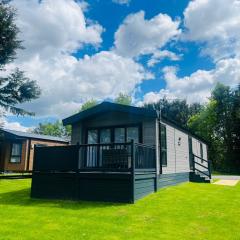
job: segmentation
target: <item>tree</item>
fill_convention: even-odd
[[[118,97],[116,98],[114,102],[119,104],[126,105],[131,105],[132,100],[131,96],[123,93],[119,93]]]
[[[209,141],[210,147],[209,152],[210,158],[213,162],[214,168],[221,171],[230,172],[240,173],[240,161],[239,157],[240,153],[240,86],[235,90],[229,87],[222,84],[217,84],[213,91],[212,91],[210,100],[208,104],[202,109],[200,113],[195,115],[189,120],[188,124],[191,129]]]
[[[172,101],[170,101],[165,98],[164,98],[162,99],[161,99],[156,103],[145,104],[144,107],[156,110],[162,113],[161,114],[161,115],[176,122],[182,126],[187,128],[187,123],[189,118],[193,115],[199,112],[202,107],[200,103],[187,104],[186,100],[181,100],[177,99]]]
[[[48,135],[52,136],[63,137],[63,138],[70,137],[71,133],[71,126],[63,126],[62,122],[58,121],[57,121],[53,123],[39,123],[38,127],[37,127],[31,132],[38,134]]]
[[[18,68],[13,71],[8,75],[5,70],[5,66],[10,63],[16,58],[16,54],[17,50],[23,49],[22,45],[22,41],[18,39],[19,30],[15,23],[16,11],[5,1],[0,1],[0,105],[4,110],[12,112],[14,114],[20,115],[29,114],[34,114],[15,106],[16,105],[38,98],[40,94],[40,90],[35,81],[31,80],[24,76],[24,72],[19,70]]]
[[[223,144],[221,140],[214,131],[217,120],[217,116],[216,111],[217,102],[214,100],[210,100],[210,102],[205,106],[204,106],[200,112],[190,117],[188,121],[188,127],[196,134],[200,136],[208,142],[208,158],[212,160],[214,169],[219,169],[218,165],[222,165],[223,160],[222,147]]]
[[[97,105],[97,101],[94,99],[90,99],[92,100],[89,100],[82,105],[80,111],[83,111],[88,109]]]

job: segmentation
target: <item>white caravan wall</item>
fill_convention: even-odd
[[[188,139],[188,135],[176,129],[175,130],[175,143],[176,161],[176,172],[188,172],[190,171],[189,158],[189,150]]]
[[[165,168],[163,165],[163,174],[171,173],[190,172],[189,155],[189,151],[188,134],[169,125],[165,123],[162,124],[166,126],[167,144],[167,165]],[[190,135],[190,137],[192,137],[192,144],[193,154],[200,157],[201,156],[200,151],[200,143],[202,143],[203,149],[203,158],[207,160],[207,148],[206,144],[200,141]],[[196,159],[199,163],[207,167],[207,163],[205,162],[202,163],[200,159]],[[200,170],[206,171],[206,169],[200,166],[195,165]]]

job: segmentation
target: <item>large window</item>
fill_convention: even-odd
[[[98,131],[96,130],[88,130],[88,134],[87,141],[88,144],[94,144],[98,142]]]
[[[122,128],[115,128],[114,131],[114,142],[117,143],[124,143],[125,141],[125,128],[121,127]]]
[[[110,143],[111,141],[111,133],[110,129],[101,129],[100,132],[100,143]]]
[[[21,161],[22,145],[23,144],[17,143],[13,143],[12,146],[11,152],[10,163],[20,163]]]
[[[103,128],[89,129],[87,132],[87,142],[88,144],[99,143],[113,143],[111,142],[120,143],[129,142],[133,139],[135,143],[139,143],[140,141],[140,127],[138,126],[117,126],[115,127]]]
[[[167,141],[166,130],[166,126],[161,124],[160,126],[161,128],[160,142],[161,146],[161,152],[160,150],[161,156],[161,160],[162,166],[167,166]]]
[[[137,127],[128,127],[127,130],[127,142],[130,142],[132,140],[136,143],[140,142],[139,141],[139,128]]]

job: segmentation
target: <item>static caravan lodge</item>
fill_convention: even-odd
[[[56,137],[37,134],[12,130],[4,129],[0,129],[0,172],[11,172],[13,171],[18,172],[31,171],[33,166],[34,146],[59,146],[68,145],[68,141],[61,138]]]
[[[157,112],[149,109],[122,105],[108,102],[104,102],[96,106],[76,114],[63,120],[63,125],[72,125],[71,147],[37,148],[35,159],[32,186],[32,196],[37,197],[68,198],[74,199],[104,201],[132,202],[163,187],[187,181],[210,182],[211,174],[207,153],[207,145],[204,140],[169,120],[159,116]]]

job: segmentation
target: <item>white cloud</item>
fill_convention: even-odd
[[[152,67],[165,58],[167,58],[173,61],[177,61],[181,59],[181,56],[176,54],[176,53],[166,50],[161,50],[163,51],[155,51],[152,56],[150,60],[147,63],[148,66],[151,67]]]
[[[9,122],[5,119],[1,119],[0,122],[1,120],[1,127],[3,127],[5,129],[20,131],[24,132],[28,132],[32,129],[34,128],[32,127],[26,127],[22,125],[18,122]]]
[[[202,53],[210,55],[215,61],[224,58],[229,57],[240,56],[240,11],[240,0],[195,0],[190,2],[188,6],[184,12],[184,23],[186,30],[184,34],[184,38],[188,40],[201,42],[206,43],[206,47],[203,49]]]
[[[168,15],[164,14],[159,14],[149,20],[145,19],[145,14],[142,10],[140,12],[133,14],[128,15],[124,21],[119,27],[115,34],[115,51],[119,54],[123,56],[132,57],[136,57],[147,54],[152,54],[156,51],[164,46],[168,42],[173,39],[180,34],[179,25],[179,20],[173,21]]]
[[[73,0],[59,0],[57,5],[55,0],[45,0],[40,2],[37,0],[27,1],[29,0],[13,0],[12,3],[18,12],[17,24],[21,31],[19,38],[24,40],[23,45],[27,48],[19,53],[22,61],[23,56],[27,59],[35,54],[43,58],[48,58],[52,56],[56,56],[58,54],[71,53],[82,47],[86,44],[90,44],[97,46],[102,42],[101,35],[103,29],[99,24],[95,23],[87,24],[81,7],[82,3],[78,3]]]
[[[100,25],[91,21],[85,19],[82,8],[82,4],[72,0],[59,0],[57,6],[54,0],[47,0],[39,2],[38,0],[29,1],[27,0],[15,0],[11,3],[18,9],[18,16],[17,23],[20,28],[22,34],[20,38],[25,40],[24,42],[25,50],[19,52],[17,61],[10,65],[9,68],[18,67],[26,72],[26,76],[36,80],[42,90],[40,98],[29,103],[21,105],[28,110],[36,112],[37,116],[53,116],[62,117],[73,113],[80,108],[83,101],[90,98],[101,100],[105,98],[113,98],[120,92],[131,93],[135,88],[139,84],[145,79],[152,78],[151,74],[146,72],[144,68],[130,58],[120,56],[113,52],[109,51],[104,51],[97,53],[92,56],[87,55],[82,58],[78,59],[71,54],[77,51],[86,44],[90,44],[97,47],[102,42],[101,35],[103,29]]]
[[[113,2],[121,5],[129,5],[131,1],[132,0],[112,0]]]
[[[180,98],[186,98],[190,102],[197,102],[195,101],[205,102],[207,101],[211,91],[218,81],[222,83],[233,87],[237,86],[240,82],[240,59],[236,58],[231,58],[233,59],[228,59],[220,60],[216,65],[215,69],[209,71],[203,70],[198,70],[189,76],[181,77],[183,78],[178,78],[176,74],[176,68],[170,67],[164,67],[164,76],[167,84],[166,89],[168,89],[171,93]]]
[[[21,65],[21,68],[26,70],[28,76],[37,80],[42,90],[42,96],[37,100],[23,106],[31,110],[37,111],[38,114],[45,115],[49,114],[61,116],[73,113],[80,108],[80,104],[85,100],[91,97],[100,100],[107,98],[113,98],[121,92],[131,93],[135,88],[139,84],[145,79],[153,78],[152,74],[146,72],[142,66],[131,59],[122,57],[112,52],[103,51],[91,56],[86,55],[83,59],[77,60],[75,57],[62,55],[62,58],[56,58],[44,61],[37,58],[32,59],[32,60]]]
[[[215,69],[207,71],[205,70],[198,70],[190,75],[180,78],[177,75],[177,68],[173,67],[166,67],[163,69],[164,77],[166,84],[166,89],[162,89],[158,92],[150,92],[144,95],[143,100],[144,101],[138,102],[138,105],[142,105],[145,103],[157,102],[161,98],[165,97],[168,99],[173,99],[177,98],[182,99],[186,99],[190,103],[195,102],[199,102],[203,103],[208,101],[212,89],[213,89],[217,82],[219,82],[232,87],[236,87],[240,82],[240,58],[232,58],[230,59],[224,59],[219,61],[216,65]]]
[[[162,89],[158,92],[154,92],[152,91],[147,93],[143,96],[143,100],[138,102],[137,105],[139,106],[143,106],[143,104],[147,104],[154,103],[158,102],[159,100],[165,98],[169,100],[172,100],[178,98],[175,95],[168,90],[166,89]]]

